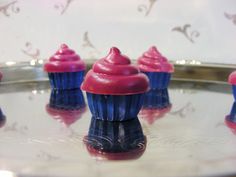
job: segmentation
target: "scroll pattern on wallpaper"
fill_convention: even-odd
[[[185,23],[184,25],[174,26],[169,30],[177,35],[182,35],[186,41],[188,41],[192,44],[197,43],[201,33],[198,29],[195,29],[191,23]],[[23,8],[21,8],[21,0],[15,0],[11,1],[5,1],[5,3],[0,3],[0,18],[5,18],[3,17],[9,18],[20,13]],[[138,1],[136,8],[137,14],[143,14],[144,17],[149,18],[149,16],[154,10],[158,10],[159,2],[165,0],[143,0],[142,2]],[[93,40],[89,36],[90,33],[88,28],[88,31],[81,33],[82,37],[81,46],[87,53],[90,58],[94,58],[98,56],[101,52],[94,44]],[[20,50],[25,55],[32,60],[36,60],[42,59],[41,52],[44,49],[40,49],[33,45],[34,41],[27,41],[24,46]],[[59,12],[58,17],[59,19],[61,15],[65,15],[68,10],[69,12],[71,5],[72,7],[76,0],[63,0],[59,2],[55,0],[55,2],[51,9],[55,10]],[[236,14],[234,13],[224,12],[225,21],[226,20],[233,23],[233,25],[236,25]],[[97,34],[92,34],[95,35]]]

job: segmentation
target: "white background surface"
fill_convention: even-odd
[[[236,15],[236,0],[128,0],[121,0],[117,1],[113,0],[88,0],[84,1],[80,0],[15,0],[0,0],[0,62],[13,61],[29,61],[37,59],[46,59],[55,52],[61,43],[66,43],[77,52],[83,58],[100,58],[107,54],[111,46],[116,46],[120,48],[122,52],[132,58],[136,58],[139,56],[152,45],[156,45],[163,55],[172,60],[187,59],[194,59],[202,61],[225,63],[232,63],[236,64]],[[183,33],[176,31],[172,31],[173,27],[182,27],[186,24],[192,25]],[[141,11],[137,8],[145,6],[148,10],[151,5],[150,11],[146,17],[145,10]],[[200,33],[199,37],[190,36],[193,31]],[[190,37],[193,41],[192,43],[185,35],[185,34]],[[85,36],[86,32],[88,32],[88,41]],[[225,15],[225,12],[229,15],[228,19]]]

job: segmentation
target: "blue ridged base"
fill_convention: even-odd
[[[0,107],[0,128],[4,126],[6,122],[6,117],[3,113]]]
[[[88,135],[86,139],[86,143],[99,151],[114,153],[123,152],[127,152],[135,149],[142,148],[145,146],[145,138],[142,131],[142,128],[138,119],[138,118],[132,120],[121,122],[112,122],[99,120],[92,118],[90,125],[89,131]]]
[[[236,123],[236,102],[234,102],[231,109],[230,115],[228,115],[229,122],[230,121]]]
[[[71,89],[80,88],[80,86],[83,80],[84,76],[84,71],[79,71],[81,72],[74,72],[56,73],[48,73],[49,78],[52,89],[63,89],[61,90],[67,89]]]
[[[88,104],[91,112],[94,118],[102,120],[113,121],[124,121],[130,119],[136,118],[138,113],[140,110],[142,106],[143,100],[143,94],[125,95],[118,96],[114,95],[103,95],[88,93],[87,91],[87,94]]]
[[[170,81],[171,75],[170,73],[162,72],[142,72],[147,75],[149,79],[149,84],[151,89],[164,89],[168,87]]]
[[[236,99],[236,85],[233,85],[232,88],[235,101]]]
[[[49,102],[50,107],[58,109],[71,110],[79,109],[85,107],[85,101],[81,89],[72,89],[70,90],[53,90],[51,91],[50,100],[50,104]]]
[[[150,90],[144,95],[143,108],[158,108],[160,109],[168,107],[170,104],[169,98],[168,89],[152,89]]]

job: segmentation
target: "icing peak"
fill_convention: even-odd
[[[130,64],[130,62],[129,58],[121,54],[120,50],[118,48],[114,47],[113,46],[110,50],[109,54],[105,57],[105,60],[110,63],[113,64],[121,65]]]
[[[62,44],[55,54],[49,58],[49,60],[44,66],[44,70],[48,72],[75,72],[85,70],[85,63],[81,60],[80,56],[76,54],[74,50],[70,49],[66,44]]]
[[[148,51],[143,54],[144,57],[153,58],[158,59],[158,57],[161,61],[164,57],[163,58],[160,52],[159,52],[155,46],[151,46],[153,47],[150,47]]]
[[[111,48],[109,53],[106,57],[99,60],[95,62],[91,70],[87,74],[83,83],[81,87],[84,90],[88,92],[97,94],[126,95],[146,92],[148,89],[148,78],[143,74],[139,70],[136,66],[132,65],[129,58],[121,54],[121,52],[116,47]]]
[[[66,44],[62,44],[60,47],[60,49],[48,60],[53,61],[61,61],[76,60],[80,60],[80,59],[79,55],[76,54],[74,50],[70,49]]]
[[[162,55],[155,46],[151,46],[148,51],[143,54],[138,60],[138,65],[140,70],[144,72],[165,72],[172,73],[174,70],[173,65],[169,63],[167,59],[163,56]]]

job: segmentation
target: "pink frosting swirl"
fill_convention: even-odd
[[[82,84],[81,88],[87,92],[97,94],[121,95],[127,95],[134,94],[143,93],[147,91],[149,87],[148,78],[143,74],[139,70],[136,66],[132,65],[129,58],[121,54],[118,48],[111,48],[109,53],[106,57],[99,60],[95,62],[91,70],[87,74]]]
[[[169,63],[167,59],[163,56],[161,54],[154,45],[149,50],[142,55],[143,56],[138,59],[138,65],[139,69],[143,72],[166,72],[170,73],[174,72],[174,68],[172,64]]]
[[[57,72],[76,72],[80,71],[85,70],[85,64],[76,53],[65,44],[62,44],[60,48],[49,60],[44,66],[44,70],[47,72],[52,72],[50,73]]]
[[[235,71],[231,73],[228,78],[228,82],[233,85],[236,85],[236,71]]]

